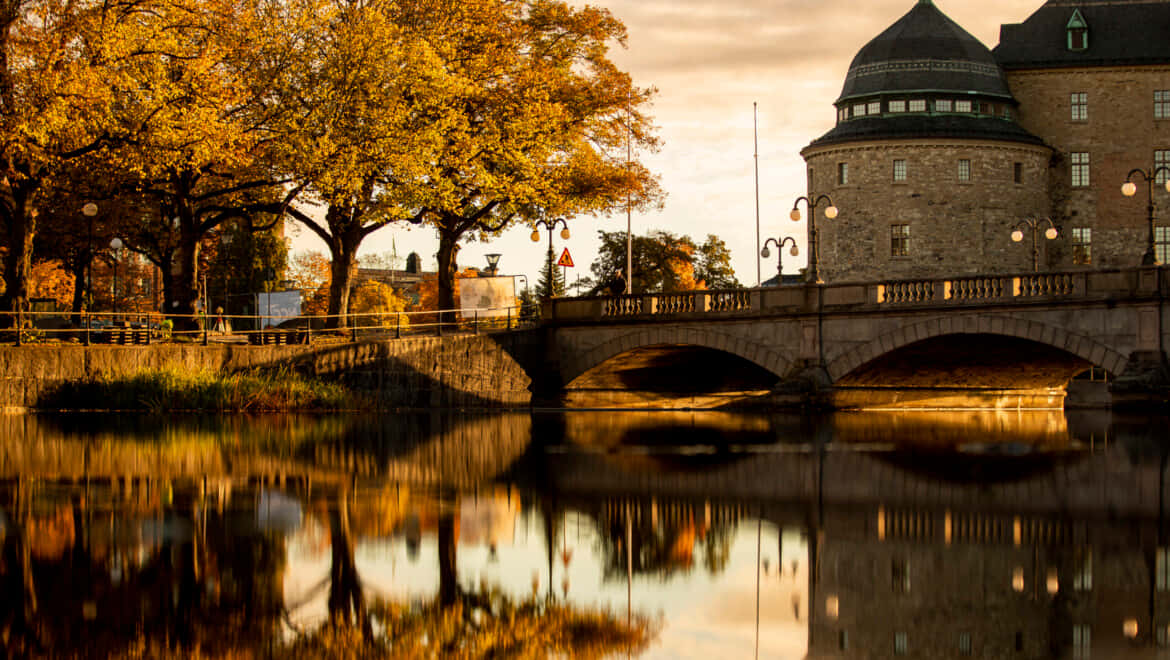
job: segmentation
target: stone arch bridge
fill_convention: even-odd
[[[522,360],[538,395],[663,388],[677,392],[702,392],[730,382],[729,389],[774,399],[814,399],[840,407],[1061,407],[1073,378],[1096,379],[1098,403],[1163,402],[1170,391],[1165,377],[1166,305],[1170,268],[1142,268],[886,282],[872,282],[554,300],[545,304],[542,348],[537,359]],[[724,369],[753,373],[748,382],[718,375]]]

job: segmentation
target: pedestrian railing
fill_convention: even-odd
[[[518,306],[500,308],[389,312],[340,315],[231,315],[227,314],[165,315],[155,312],[48,312],[38,311],[0,312],[0,342],[21,345],[28,343],[54,343],[128,345],[146,345],[161,342],[216,344],[279,345],[350,341],[428,335],[460,334],[514,330],[535,325],[537,318],[522,315]]]

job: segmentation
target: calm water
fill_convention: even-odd
[[[1164,419],[1119,419],[1100,413],[858,413],[819,418],[728,414],[583,412],[544,414],[159,419],[118,416],[0,416],[0,639],[10,657],[191,657],[331,657],[358,649],[363,633],[394,657],[516,657],[607,654],[653,658],[945,658],[1166,657],[1170,604],[1164,485],[1170,445]]]

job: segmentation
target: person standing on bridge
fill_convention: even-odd
[[[627,282],[622,269],[618,268],[616,271],[615,279],[610,288],[611,295],[624,295],[626,291]]]

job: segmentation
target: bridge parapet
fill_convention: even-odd
[[[683,318],[737,317],[781,313],[798,314],[911,306],[948,306],[1024,304],[1055,300],[1148,299],[1170,290],[1170,267],[1141,267],[1127,269],[995,275],[814,285],[809,284],[765,288],[654,293],[595,298],[559,298],[545,303],[543,318],[546,323],[559,324],[584,322],[619,323],[625,321],[645,322],[660,317]]]

